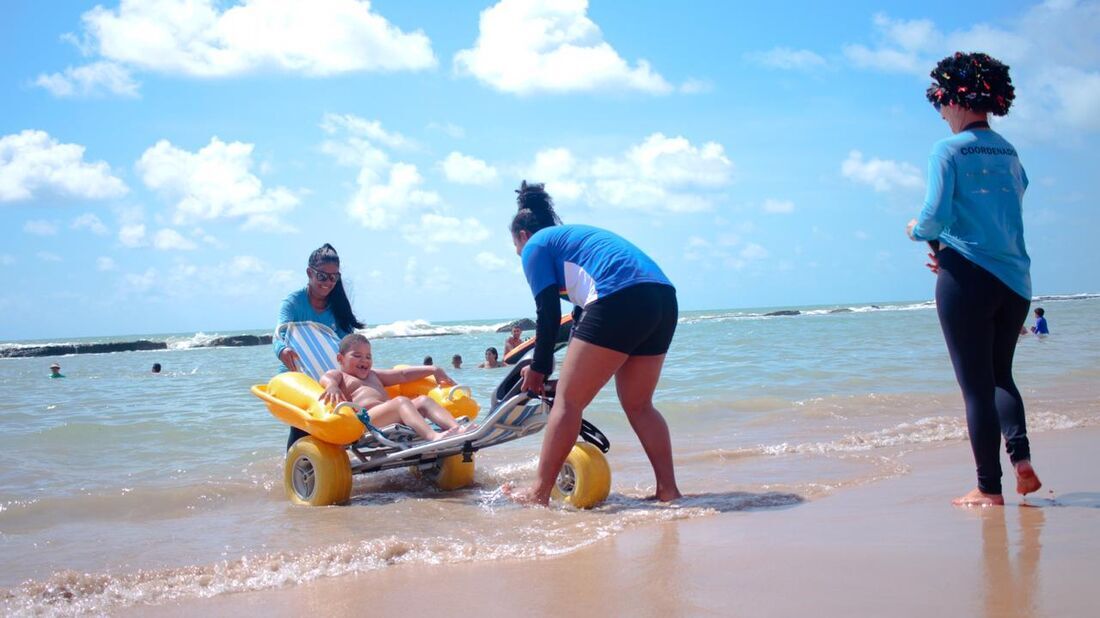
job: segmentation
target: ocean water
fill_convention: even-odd
[[[282,470],[286,431],[247,390],[280,370],[269,347],[196,348],[214,333],[131,337],[169,340],[169,350],[0,361],[0,614],[94,614],[134,605],[284,586],[401,564],[536,558],[565,553],[633,527],[730,511],[787,508],[859,484],[906,473],[898,454],[939,444],[968,449],[961,402],[931,303],[800,308],[800,316],[764,316],[769,309],[683,313],[656,397],[672,433],[678,479],[686,499],[667,506],[644,500],[654,490],[651,469],[609,386],[585,413],[611,440],[612,495],[596,510],[517,508],[498,489],[505,482],[523,483],[533,476],[541,434],[477,453],[476,487],[444,494],[403,469],[356,477],[351,505],[325,508],[294,507],[283,495]],[[1021,337],[1015,364],[1040,472],[1043,433],[1100,423],[1100,296],[1042,298],[1053,335]],[[446,368],[453,353],[461,353],[468,367],[450,372],[488,407],[488,396],[505,371],[473,369],[487,346],[501,347],[506,335],[493,332],[499,323],[432,324],[415,320],[368,328],[378,365],[417,364],[428,354]],[[49,380],[47,366],[59,360],[65,380]],[[960,492],[971,487],[971,471],[959,470]],[[155,361],[165,368],[160,376],[148,372]]]

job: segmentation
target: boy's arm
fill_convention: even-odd
[[[431,366],[415,366],[400,369],[374,370],[381,382],[385,386],[390,386],[415,381],[433,375],[440,384],[448,383],[453,385],[454,381],[444,372],[442,368]]]
[[[318,399],[324,402],[334,404],[349,400],[344,394],[344,381],[342,372],[334,369],[328,371],[320,377],[319,383],[324,389]]]

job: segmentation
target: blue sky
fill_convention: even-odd
[[[1100,193],[1100,2],[940,2],[758,3],[558,2],[280,1],[147,0],[143,2],[6,2],[0,29],[0,272],[0,339],[251,329],[272,326],[281,297],[304,284],[308,252],[327,241],[338,249],[356,313],[371,325],[407,319],[454,320],[527,316],[534,309],[507,232],[519,180],[545,181],[564,220],[617,230],[655,257],[677,285],[682,308],[697,309],[929,299],[935,281],[923,268],[923,249],[904,237],[904,226],[922,204],[926,156],[948,129],[922,97],[930,67],[956,49],[986,51],[1010,64],[1018,95],[1015,108],[994,126],[1015,143],[1032,182],[1024,202],[1035,293],[1100,292],[1097,198]]]

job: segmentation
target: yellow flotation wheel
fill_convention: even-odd
[[[352,487],[352,476],[349,460],[344,448],[307,436],[296,441],[286,455],[284,474],[284,487],[288,497],[295,505],[324,506],[347,503],[349,499]]]
[[[610,493],[611,473],[604,453],[594,445],[586,442],[578,442],[571,450],[556,480],[552,493],[553,498],[582,509],[594,507],[604,501]]]
[[[431,466],[413,468],[414,473],[421,478],[426,478],[442,491],[450,491],[464,488],[472,485],[474,481],[475,465],[471,455],[471,461],[463,461],[463,455],[458,454],[436,460]]]

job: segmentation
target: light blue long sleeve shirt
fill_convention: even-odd
[[[966,130],[940,141],[935,145],[929,158],[927,194],[913,233],[914,239],[928,241],[937,240],[995,276],[1022,297],[1031,300],[1030,259],[1025,247],[1022,218],[1022,199],[1029,181],[1014,147],[998,133],[990,130]]]
[[[281,304],[277,326],[291,322],[311,321],[323,324],[330,327],[341,338],[348,335],[351,331],[345,331],[337,327],[335,318],[330,308],[326,307],[325,311],[319,312],[315,311],[309,301],[306,287],[289,294]],[[286,346],[276,334],[273,338],[273,347],[276,359]]]

